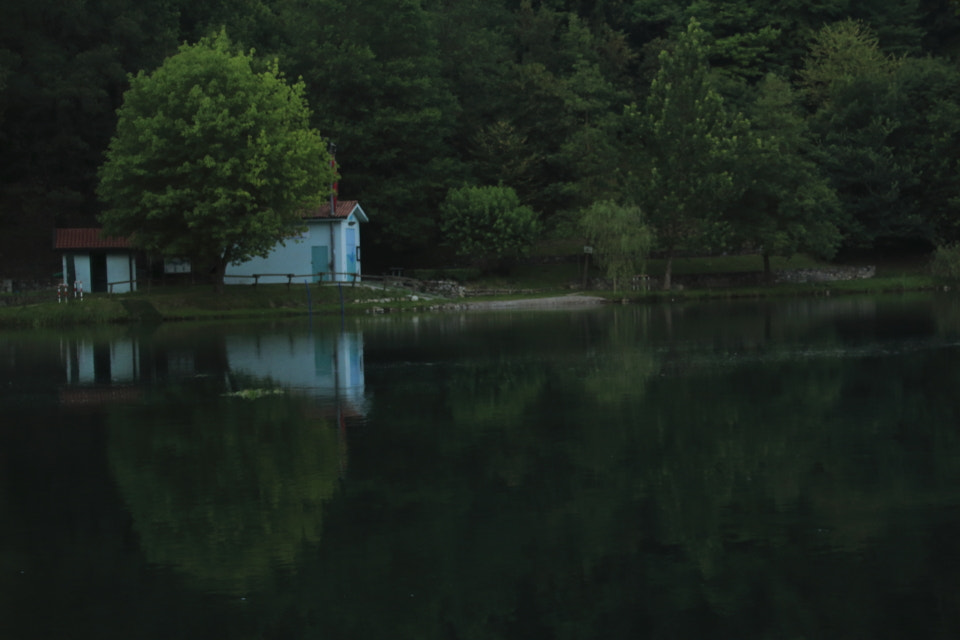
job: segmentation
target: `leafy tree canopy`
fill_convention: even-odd
[[[225,32],[196,44],[183,46],[156,71],[134,76],[119,113],[119,122],[100,173],[99,195],[108,207],[100,217],[107,234],[132,236],[135,245],[153,254],[189,256],[196,264],[214,267],[221,288],[225,266],[265,254],[298,227],[302,211],[317,204],[328,194],[334,174],[324,140],[308,123],[309,113],[302,83],[288,84],[275,63],[260,64],[249,54],[235,52]]]
[[[888,74],[894,66],[894,61],[881,51],[876,34],[860,21],[846,20],[825,26],[817,33],[800,75],[811,100],[820,103],[827,100],[831,89],[839,83],[855,82],[865,77],[876,77]]]
[[[939,242],[957,238],[954,209],[951,200],[957,196],[957,142],[960,138],[960,116],[957,72],[954,64],[938,59],[903,58],[892,59],[881,52],[876,35],[859,22],[846,21],[824,27],[816,36],[802,76],[809,101],[815,110],[809,121],[817,140],[814,157],[839,195],[845,212],[840,222],[846,246],[870,246],[879,240],[906,239]]]

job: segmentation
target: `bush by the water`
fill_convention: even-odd
[[[947,245],[943,245],[936,248],[931,259],[930,266],[931,273],[935,276],[952,280],[960,280],[960,243],[952,243]]]

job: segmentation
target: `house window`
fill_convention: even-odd
[[[191,273],[191,265],[189,260],[185,258],[164,258],[164,273],[168,274],[185,273]]]

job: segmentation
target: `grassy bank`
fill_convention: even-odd
[[[352,313],[361,312],[388,299],[409,295],[401,291],[388,291],[361,286],[312,285],[308,288],[304,284],[288,287],[284,285],[232,286],[217,295],[209,285],[159,287],[128,294],[87,294],[84,299],[58,303],[54,297],[51,301],[21,306],[0,308],[0,326],[31,327],[114,323],[246,318],[266,318],[308,314],[332,314],[341,312],[341,294],[344,310]]]
[[[931,276],[923,275],[900,275],[896,276],[877,276],[873,278],[864,279],[809,283],[780,283],[766,286],[740,287],[709,289],[687,289],[680,291],[623,292],[619,294],[604,292],[606,297],[637,302],[649,302],[706,299],[730,299],[827,296],[835,295],[900,293],[910,291],[930,291],[942,289],[948,285]]]
[[[98,294],[60,304],[51,293],[51,301],[22,306],[0,308],[0,326],[19,327],[49,327],[111,323],[283,317],[311,313],[319,315],[340,314],[342,301],[344,313],[356,314],[384,308],[392,310],[421,309],[446,302],[442,300],[425,300],[420,294],[415,301],[408,290],[376,288],[362,285],[295,285],[228,286],[223,294],[216,294],[209,285],[156,287],[130,294],[116,295]],[[679,291],[588,291],[617,301],[650,302],[714,298],[749,298],[881,293],[930,290],[943,287],[944,283],[930,276],[921,261],[878,264],[875,278],[804,284],[781,284],[702,289],[689,288]],[[569,293],[579,289],[583,280],[582,266],[573,261],[519,266],[508,275],[476,278],[464,283],[473,295],[470,300],[508,299]],[[674,273],[678,275],[757,272],[762,264],[758,256],[722,256],[705,258],[683,258],[675,260]],[[806,257],[797,257],[790,260],[774,259],[772,266],[775,270],[824,267],[828,266]],[[663,275],[663,261],[651,260],[647,267],[648,274],[655,277]],[[603,275],[591,269],[591,278]]]

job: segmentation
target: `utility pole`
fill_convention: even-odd
[[[334,223],[336,212],[336,196],[337,184],[335,179],[331,185],[330,204],[330,213],[331,221],[329,226],[330,232],[330,264],[331,280],[336,280],[336,259],[335,238]],[[332,141],[328,143],[328,148],[331,158],[331,166],[336,172],[336,162],[335,158],[336,150],[336,144]]]

